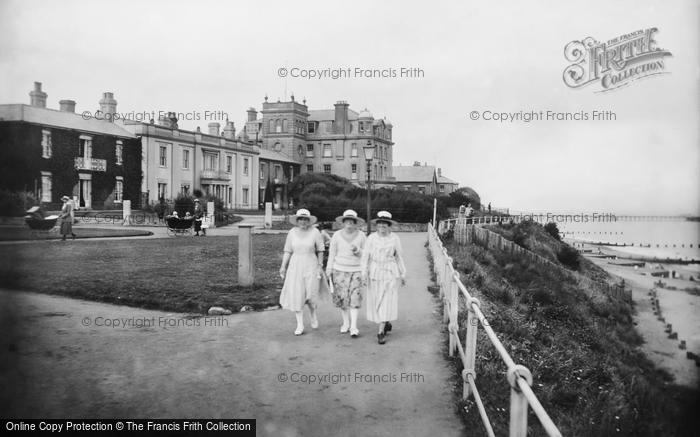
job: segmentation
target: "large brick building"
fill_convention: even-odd
[[[262,118],[257,118],[257,111],[251,107],[248,111],[247,121],[242,134],[244,140],[258,144],[262,149],[276,152],[299,164],[302,173],[311,172],[333,173],[362,185],[366,179],[366,163],[362,149],[368,144],[375,147],[375,156],[372,163],[371,174],[372,181],[389,183],[393,182],[392,171],[393,154],[392,123],[383,119],[375,119],[370,112],[365,109],[359,113],[350,109],[348,103],[344,101],[337,102],[333,109],[309,110],[305,100],[300,103],[292,96],[289,102],[269,102],[266,97],[262,111]]]
[[[0,187],[7,190],[32,192],[47,208],[56,209],[60,204],[60,198],[65,195],[72,197],[79,208],[107,208],[118,207],[124,199],[130,199],[135,207],[139,206],[141,179],[141,144],[134,134],[111,122],[94,118],[85,118],[75,113],[76,102],[72,100],[60,100],[60,110],[46,108],[47,94],[41,88],[41,83],[35,81],[34,88],[30,93],[30,104],[0,104]]]

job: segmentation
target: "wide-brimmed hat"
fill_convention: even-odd
[[[200,202],[200,201],[197,197],[196,199],[195,197],[194,202]]]
[[[377,218],[371,220],[371,224],[375,224],[379,222],[384,222],[390,225],[390,226],[394,226],[398,225],[398,222],[397,222],[392,219],[392,214],[387,211],[379,211],[377,214]]]
[[[64,196],[61,197],[61,201],[69,201],[70,199],[70,197],[64,195]]]
[[[313,216],[308,209],[302,209],[304,208],[297,210],[296,214],[289,217],[289,222],[294,225],[296,225],[299,218],[308,218],[310,222],[312,225],[317,222],[317,217]]]
[[[351,209],[347,209],[349,210],[344,211],[342,216],[340,216],[336,217],[335,221],[342,224],[343,223],[345,219],[350,219],[354,220],[357,225],[361,225],[365,223],[365,220],[359,217],[358,216],[357,212]]]

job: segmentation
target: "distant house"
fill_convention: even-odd
[[[395,179],[396,189],[413,191],[429,195],[438,195],[438,182],[436,170],[435,166],[423,165],[416,161],[412,166],[393,166],[393,175]]]
[[[453,192],[457,190],[459,186],[458,182],[446,177],[441,175],[441,168],[437,168],[437,173],[438,195],[448,195]]]
[[[75,113],[76,102],[72,100],[60,100],[60,110],[46,108],[47,95],[41,88],[41,83],[35,81],[34,88],[30,93],[30,104],[0,104],[0,188],[16,191],[31,191],[47,209],[60,208],[60,197],[67,195],[75,200],[78,207],[88,209],[119,208],[123,200],[131,200],[133,207],[140,207],[141,167],[141,142],[134,134],[110,121],[93,117],[84,117]],[[105,93],[100,103],[103,112],[110,105],[111,93]]]
[[[295,161],[281,153],[271,150],[259,149],[259,202],[261,207],[265,200],[265,192],[269,190],[272,204],[274,209],[287,209],[289,205],[288,190],[288,184],[292,182],[301,172],[301,164]]]

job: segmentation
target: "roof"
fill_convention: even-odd
[[[263,160],[278,161],[296,164],[300,164],[298,162],[293,160],[287,156],[278,152],[271,150],[264,149],[260,148],[259,151],[260,152],[259,159]]]
[[[321,110],[308,110],[309,114],[308,121],[330,121],[335,120],[335,109],[325,109]],[[358,113],[348,108],[348,120],[354,120],[358,119]]]
[[[397,183],[410,182],[418,182],[433,183],[433,177],[436,175],[434,166],[392,166],[392,173]]]
[[[458,185],[458,182],[444,176],[438,176],[437,179],[438,183],[447,184],[453,184]]]
[[[71,129],[86,132],[116,136],[128,138],[137,138],[134,134],[114,123],[109,121],[97,119],[91,116],[85,117],[76,113],[46,108],[42,108],[24,104],[4,104],[0,106],[0,121],[22,121],[47,126]]]

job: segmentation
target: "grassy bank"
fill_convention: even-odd
[[[643,339],[634,329],[631,307],[602,295],[587,296],[572,276],[563,274],[560,268],[535,263],[519,257],[474,245],[461,246],[447,240],[446,245],[466,286],[475,288],[489,322],[515,361],[529,368],[534,378],[533,388],[545,408],[564,435],[589,436],[628,435],[638,436],[673,435],[693,435],[697,420],[693,415],[697,408],[697,393],[674,385],[671,376],[656,369],[640,350]],[[484,332],[480,329],[477,354],[477,383],[497,435],[506,435],[508,430],[509,387],[505,377],[505,367]],[[573,269],[592,279],[604,279],[608,274],[583,258],[574,260],[558,240],[549,235],[538,224],[526,223],[521,225],[491,229],[569,269]],[[468,428],[483,430],[475,402],[469,400],[460,404]],[[545,435],[536,417],[530,413],[528,435]],[[466,327],[466,311],[460,311],[460,337],[464,338]],[[461,393],[461,380],[455,384]],[[563,258],[568,268],[559,262]]]
[[[241,287],[237,285],[237,237],[147,239],[141,240],[87,241],[79,243],[6,244],[0,252],[0,286],[11,289],[23,290],[167,311],[204,313],[212,306],[220,306],[236,311],[245,305],[260,309],[277,304],[282,281],[278,275],[285,235],[255,235],[254,242],[255,274],[256,280],[254,287]]]

